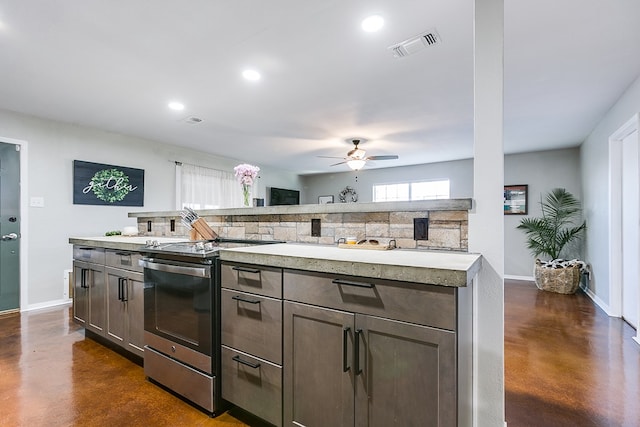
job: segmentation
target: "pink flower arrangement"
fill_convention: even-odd
[[[247,185],[251,186],[253,183],[260,169],[259,167],[248,164],[238,164],[234,169],[235,175],[239,182],[243,185]]]

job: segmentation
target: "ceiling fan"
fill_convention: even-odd
[[[354,144],[354,148],[348,152],[346,157],[322,156],[317,156],[323,158],[341,158],[345,160],[331,165],[329,166],[334,166],[346,163],[351,169],[356,171],[362,169],[368,160],[386,160],[399,159],[398,155],[365,156],[366,151],[358,147],[360,143],[365,142],[361,139],[351,139],[347,142],[351,142]]]

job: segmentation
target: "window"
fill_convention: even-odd
[[[441,199],[449,199],[449,180],[439,180],[437,181],[427,181],[406,183],[388,184],[377,184],[373,186],[373,202],[402,201],[424,200]]]
[[[176,163],[176,195],[177,209],[181,209],[186,206],[195,209],[211,209],[235,207],[242,205],[241,193],[237,182],[233,173],[193,165]]]

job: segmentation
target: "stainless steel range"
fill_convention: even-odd
[[[140,263],[144,268],[144,332],[145,345],[144,368],[147,377],[189,400],[214,416],[224,411],[223,402],[220,396],[220,359],[218,354],[220,347],[220,270],[218,252],[221,247],[237,247],[272,242],[216,239],[217,240],[162,244],[150,240],[141,250],[143,257]]]

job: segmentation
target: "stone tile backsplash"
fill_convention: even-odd
[[[358,239],[375,239],[386,245],[391,239],[395,239],[398,247],[405,248],[431,249],[468,252],[468,210],[439,210],[423,212],[408,211],[404,212],[341,213],[317,214],[222,215],[203,216],[211,228],[222,237],[231,238],[259,240],[279,240],[290,242],[321,244],[335,244],[339,238],[354,237]],[[189,237],[189,229],[182,224],[179,217],[138,217],[139,235],[146,236]],[[428,240],[413,240],[413,218],[429,218]],[[311,236],[311,219],[321,219],[321,237]],[[170,232],[170,222],[176,219],[174,232]],[[147,232],[147,221],[152,221],[152,232]]]

